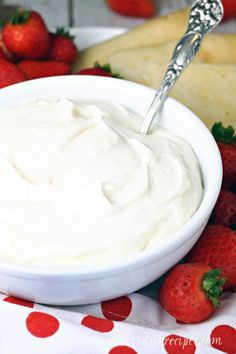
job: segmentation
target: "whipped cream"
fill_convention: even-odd
[[[148,136],[142,136],[138,133],[141,123],[141,119],[118,104],[82,102],[75,103],[67,98],[53,101],[37,101],[0,112],[0,258],[33,265],[69,266],[103,264],[156,246],[174,233],[189,220],[196,211],[201,201],[203,191],[200,169],[195,155],[192,149],[183,139],[158,126]]]

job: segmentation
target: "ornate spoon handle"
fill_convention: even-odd
[[[176,46],[170,63],[158,90],[141,126],[140,133],[143,134],[147,134],[153,122],[157,117],[157,114],[169,92],[176,82],[179,77],[183,72],[191,61],[192,61],[199,49],[204,36],[210,32],[221,20],[223,16],[223,7],[220,0],[196,0],[193,4],[191,9],[187,31],[177,44]]]

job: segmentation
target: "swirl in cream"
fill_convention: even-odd
[[[68,266],[102,264],[151,248],[170,237],[191,218],[200,204],[203,192],[199,165],[192,148],[179,137],[160,127],[156,127],[149,136],[140,136],[138,133],[141,122],[139,117],[117,104],[82,102],[75,103],[66,98],[52,101],[37,101],[28,103],[16,108],[0,112],[0,258],[28,264],[39,265]]]

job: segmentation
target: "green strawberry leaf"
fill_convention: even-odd
[[[113,73],[111,68],[110,64],[107,64],[109,63],[103,65],[102,67],[99,63],[100,62],[95,62],[94,67],[95,68],[99,68],[112,75],[112,77],[122,79],[124,78],[118,73]]]
[[[236,137],[234,128],[230,125],[226,128],[223,126],[221,122],[219,122],[214,124],[211,131],[216,141],[219,142],[229,144],[236,144]]]
[[[55,34],[61,36],[68,38],[72,40],[76,37],[70,34],[69,30],[67,30],[63,27],[57,27]]]
[[[225,283],[225,279],[221,277],[220,278],[221,271],[220,267],[216,269],[213,269],[209,271],[204,275],[202,283],[202,287],[205,292],[206,292],[207,296],[212,302],[214,306],[218,307],[220,304],[219,300],[221,296],[224,283]]]
[[[31,15],[31,11],[29,10],[24,10],[20,9],[22,10],[18,10],[16,14],[14,15],[10,21],[11,24],[14,25],[25,23],[26,23],[30,16]]]

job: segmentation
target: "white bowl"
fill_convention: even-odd
[[[198,239],[208,220],[219,193],[222,177],[222,168],[220,154],[214,139],[206,127],[194,114],[181,104],[168,97],[161,112],[160,125],[185,139],[193,148],[199,160],[203,176],[204,194],[200,207],[190,221],[164,243],[152,249],[105,266],[60,268],[27,266],[0,261],[0,291],[9,295],[47,304],[58,304],[65,305],[94,303],[118,297],[135,291],[154,281],[185,256]],[[139,115],[144,116],[155,94],[154,90],[148,88],[141,85],[118,79],[87,76],[66,76],[34,80],[8,87],[0,91],[0,110],[9,107],[15,107],[25,100],[42,99],[70,96],[83,99],[115,101],[131,109]]]

